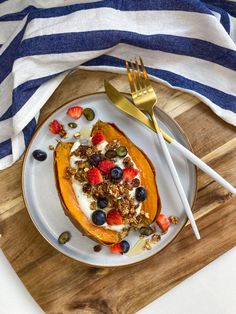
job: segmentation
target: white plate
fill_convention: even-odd
[[[104,267],[123,266],[139,262],[157,253],[169,244],[181,230],[187,220],[186,214],[180,201],[173,182],[157,140],[153,132],[116,108],[109,100],[104,93],[99,93],[80,98],[70,102],[60,108],[55,112],[43,123],[34,136],[29,146],[25,156],[22,173],[23,196],[30,216],[35,225],[44,238],[53,246],[62,253],[84,263],[95,266]],[[56,145],[56,137],[48,129],[49,123],[54,119],[58,119],[66,126],[71,120],[66,114],[67,108],[78,104],[83,107],[90,107],[95,111],[96,117],[94,121],[89,122],[82,116],[78,121],[78,129],[83,126],[91,126],[99,119],[108,122],[114,122],[120,129],[124,131],[135,144],[146,152],[156,169],[157,177],[157,183],[162,203],[162,211],[166,216],[175,215],[181,219],[179,225],[171,225],[170,229],[150,251],[145,250],[141,254],[131,257],[124,255],[110,253],[109,248],[105,247],[98,253],[94,252],[93,248],[96,243],[79,232],[65,215],[59,200],[55,184],[53,164],[53,152],[48,149],[49,145]],[[196,168],[177,152],[170,147],[170,151],[172,156],[188,199],[191,205],[193,205],[196,192]],[[156,108],[156,113],[160,126],[168,133],[182,144],[190,149],[188,142],[182,131],[170,117],[160,109]],[[44,162],[40,162],[32,158],[32,152],[36,149],[47,151],[48,157]],[[63,246],[58,244],[58,236],[64,231],[70,231],[72,235],[71,240]],[[133,232],[129,234],[127,239],[132,247],[138,241],[138,234]],[[75,129],[69,131],[71,136],[75,133]]]

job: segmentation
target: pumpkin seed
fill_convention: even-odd
[[[149,226],[145,227],[141,227],[139,230],[139,232],[140,234],[145,236],[149,236],[155,232],[153,228]]]
[[[77,127],[77,124],[75,122],[71,122],[67,124],[69,125],[68,126],[73,129]]]
[[[68,231],[66,231],[62,233],[61,234],[58,239],[58,243],[60,244],[64,244],[68,242],[71,238],[71,233]]]
[[[125,146],[121,146],[117,148],[116,151],[117,155],[120,157],[125,157],[126,156],[128,152],[126,147]]]
[[[95,115],[94,111],[90,108],[85,108],[83,112],[83,113],[85,117],[88,121],[92,121],[95,117]]]
[[[117,155],[116,151],[114,150],[109,150],[105,153],[105,157],[109,159],[112,159],[116,157]]]

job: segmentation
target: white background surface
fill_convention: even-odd
[[[138,312],[137,314],[213,314],[232,314],[236,313],[236,247],[235,247],[183,282]],[[43,313],[27,291],[6,259],[0,249],[0,314],[39,314]]]
[[[235,247],[205,267],[159,298],[138,312],[137,314],[216,314],[236,314],[236,247]]]
[[[20,280],[12,267],[6,258],[1,249],[0,250],[0,314],[42,314],[44,313],[37,304],[28,292],[25,287]]]

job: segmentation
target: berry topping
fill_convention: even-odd
[[[41,150],[37,149],[38,150],[34,150],[32,154],[35,159],[39,161],[43,161],[46,160],[47,156],[47,153]]]
[[[115,244],[111,246],[111,253],[115,254],[116,253],[121,253],[119,254],[127,253],[129,251],[130,247],[129,243],[125,240],[124,240],[119,243]]]
[[[93,145],[97,145],[104,141],[105,139],[105,138],[102,132],[98,131],[92,138],[92,143]]]
[[[57,120],[53,120],[49,125],[49,130],[54,134],[60,134],[64,129],[62,124]]]
[[[134,168],[127,168],[123,169],[123,178],[124,180],[129,182],[133,180],[136,176],[138,174],[138,170]]]
[[[109,159],[112,159],[116,157],[117,155],[116,151],[114,150],[110,150],[112,149],[108,150],[105,154],[105,157]]]
[[[102,155],[100,153],[96,153],[88,157],[88,160],[90,164],[96,167],[97,167],[99,163],[102,159]]]
[[[128,252],[130,248],[130,244],[125,240],[123,240],[122,242],[121,240],[121,244],[120,242],[122,249],[122,253],[127,253]]]
[[[110,225],[119,225],[123,223],[122,217],[120,213],[116,210],[110,210],[107,214],[107,223]]]
[[[159,215],[156,220],[156,221],[158,225],[161,229],[163,232],[167,232],[168,229],[170,225],[170,222],[168,218],[163,214],[159,214]]]
[[[74,107],[70,107],[67,111],[67,114],[74,119],[78,119],[82,114],[83,112],[83,108],[79,106],[72,106]]]
[[[95,117],[95,115],[94,111],[90,108],[85,108],[83,112],[83,114],[88,121],[92,121]]]
[[[121,146],[117,148],[116,151],[117,155],[120,157],[125,157],[126,156],[128,152],[126,147],[125,146]]]
[[[107,160],[103,160],[99,162],[98,167],[103,173],[108,174],[111,170],[111,169],[115,167],[115,163],[114,165],[113,161]]]
[[[106,221],[106,215],[104,211],[100,210],[95,210],[92,214],[92,220],[95,225],[103,225]]]
[[[113,182],[118,182],[122,179],[123,175],[123,171],[120,167],[116,166],[117,167],[112,168],[110,172],[110,177]]]
[[[138,187],[135,191],[135,196],[136,200],[140,202],[144,201],[147,197],[147,193],[145,188],[141,186],[142,187]]]
[[[97,200],[97,206],[102,209],[108,206],[108,199],[105,197],[99,197]]]
[[[98,168],[91,168],[93,169],[89,169],[88,173],[87,171],[87,176],[88,182],[92,185],[97,185],[103,182],[103,178]]]
[[[122,253],[122,248],[121,243],[117,243],[117,244],[112,245],[110,249],[111,249],[111,253],[115,254],[116,253]]]

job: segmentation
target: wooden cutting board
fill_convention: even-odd
[[[236,198],[201,171],[198,171],[198,190],[197,199],[194,209],[194,214],[202,237],[201,241],[196,241],[189,224],[184,229],[181,233],[168,248],[152,258],[137,265],[119,269],[101,269],[89,268],[63,255],[50,246],[38,232],[29,217],[22,198],[21,185],[21,176],[22,158],[11,167],[0,173],[0,232],[2,236],[0,240],[0,245],[17,273],[32,295],[46,313],[60,314],[69,313],[122,313],[127,314],[135,312],[163,294],[225,252],[232,248],[236,243]],[[154,84],[155,88],[158,93],[158,105],[171,115],[180,125],[186,133],[193,147],[195,153],[236,187],[236,129],[219,118],[204,104],[194,97],[160,84]],[[121,91],[129,92],[127,76],[101,72],[89,72],[80,70],[73,73],[64,80],[48,101],[41,112],[40,121],[44,120],[50,113],[65,102],[79,96],[98,91],[103,91],[103,80],[107,79]]]

